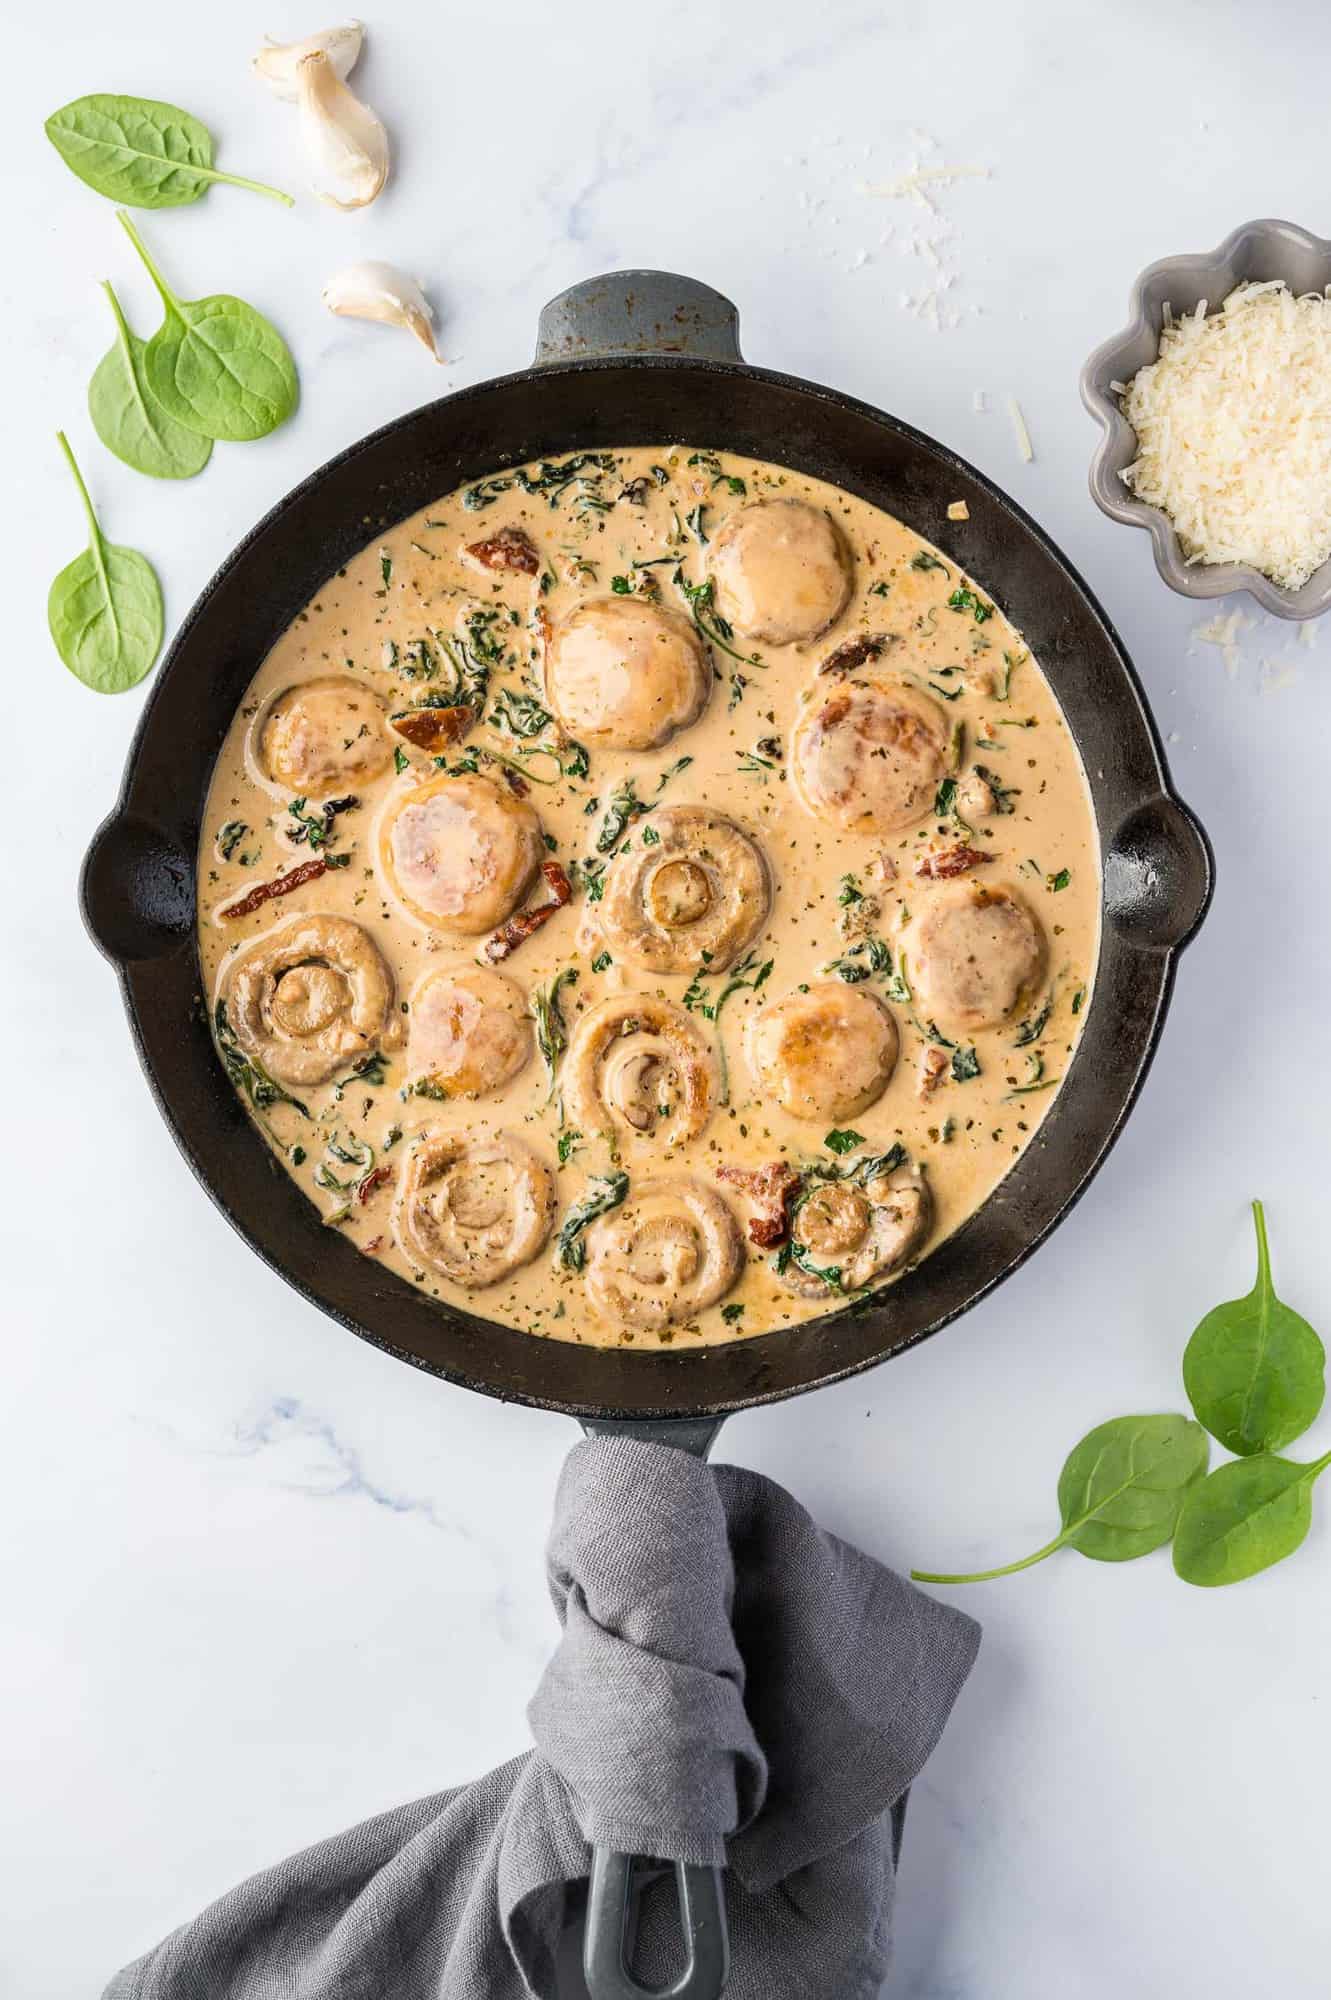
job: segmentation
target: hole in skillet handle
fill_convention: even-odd
[[[1214,861],[1207,837],[1189,809],[1171,795],[1160,795],[1134,810],[1120,826],[1112,842],[1105,864],[1104,889],[1108,919],[1125,939],[1145,951],[1178,950],[1192,937],[1206,914],[1214,887]]]
[[[583,1970],[589,2000],[721,2000],[729,1975],[729,1948],[722,1873],[720,1868],[679,1863],[664,1864],[597,1845],[593,1850],[586,1916]],[[636,1940],[639,1899],[647,1878],[664,1866],[673,1866],[686,1961],[678,1978],[665,1988],[646,1988],[636,1981],[629,1967]],[[724,1420],[717,1418],[675,1418],[658,1420],[587,1419],[582,1426],[589,1436],[627,1436],[680,1449],[706,1461]]]
[[[116,810],[99,826],[85,858],[80,881],[80,905],[85,924],[98,949],[118,967],[162,956],[192,937],[195,917],[195,879],[191,858],[174,839],[155,826]]]

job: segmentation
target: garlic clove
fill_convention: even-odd
[[[419,284],[396,267],[384,261],[366,261],[347,268],[327,282],[321,296],[324,305],[333,313],[404,327],[416,337],[436,361],[441,363],[433,328],[433,312]]]
[[[327,55],[339,80],[344,82],[359,57],[364,39],[363,23],[352,21],[340,26],[321,31],[298,42],[279,44],[265,37],[265,45],[253,59],[252,69],[282,101],[296,102],[299,96],[297,66],[304,57],[318,53]]]
[[[367,206],[382,191],[389,173],[389,151],[386,131],[377,116],[357,98],[341,80],[329,55],[321,50],[302,57],[296,65],[301,131],[314,168],[313,188],[319,198],[343,210]]]

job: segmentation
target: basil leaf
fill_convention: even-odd
[[[1062,1526],[1057,1536],[1033,1554],[998,1568],[963,1575],[910,1571],[916,1582],[959,1583],[986,1580],[1030,1567],[1067,1545],[1096,1561],[1126,1561],[1148,1553],[1170,1540],[1188,1492],[1206,1471],[1209,1444],[1202,1426],[1178,1414],[1117,1417],[1095,1428],[1076,1445],[1063,1466],[1057,1487]]]
[[[52,584],[48,599],[48,625],[61,661],[88,687],[102,693],[122,693],[142,680],[154,664],[162,643],[164,621],[162,597],[156,573],[147,559],[134,550],[109,543],[104,536],[64,432],[57,438],[77,485],[88,524],[89,547],[62,570]]]
[[[109,451],[133,469],[153,478],[188,479],[203,470],[212,454],[212,441],[181,426],[162,409],[147,386],[142,363],[146,345],[128,326],[111,284],[102,284],[116,320],[116,340],[95,370],[88,391],[89,411],[96,433]]]
[[[1291,1554],[1302,1544],[1311,1522],[1311,1488],[1331,1459],[1331,1452],[1307,1466],[1267,1454],[1229,1461],[1190,1491],[1176,1527],[1173,1554],[1174,1570],[1183,1581],[1207,1588],[1243,1581]]]
[[[1324,1398],[1325,1349],[1313,1327],[1277,1297],[1272,1282],[1263,1204],[1252,1203],[1257,1236],[1258,1266],[1255,1284],[1247,1296],[1218,1305],[1199,1322],[1182,1357],[1184,1384],[1197,1417],[1227,1449],[1240,1457],[1278,1450],[1302,1434],[1317,1417]]]
[[[295,411],[300,391],[294,361],[280,333],[261,313],[238,298],[221,294],[194,301],[180,301],[165,283],[127,214],[118,215],[164,301],[166,319],[144,350],[143,365],[149,391],[166,414],[189,431],[220,441],[251,441],[267,435]]]
[[[179,108],[160,101],[99,92],[72,101],[46,119],[47,136],[73,172],[97,192],[113,200],[142,208],[157,209],[190,204],[201,198],[215,181],[256,191],[291,206],[293,198],[267,185],[215,170],[211,135],[201,122]]]

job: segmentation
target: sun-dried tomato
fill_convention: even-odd
[[[324,874],[330,865],[327,859],[321,857],[303,862],[283,875],[265,883],[258,884],[237,902],[221,909],[218,914],[222,920],[236,920],[251,914],[269,900],[286,895]]]
[[[481,954],[488,963],[497,963],[506,958],[569,902],[572,892],[570,882],[563,868],[555,861],[543,863],[541,872],[550,895],[546,902],[525,908],[514,915],[485,942]]]
[[[959,876],[978,866],[992,862],[995,857],[993,853],[979,850],[964,844],[959,844],[948,849],[923,855],[917,862],[915,872],[918,876],[930,879],[947,879]]]
[[[489,538],[467,546],[466,553],[482,566],[490,570],[516,571],[534,577],[540,569],[540,558],[536,545],[525,531],[516,526],[506,526]]]
[[[755,1245],[764,1248],[774,1247],[785,1239],[789,1230],[789,1203],[801,1186],[801,1176],[787,1162],[777,1160],[757,1169],[723,1165],[717,1169],[717,1179],[743,1192],[758,1211],[748,1222],[749,1236]]]
[[[468,704],[444,707],[422,707],[400,712],[390,717],[390,723],[395,732],[415,747],[438,755],[462,739],[477,720],[477,710]]]

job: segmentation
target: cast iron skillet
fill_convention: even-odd
[[[1018,1267],[1073,1205],[1108,1152],[1144,1080],[1166,1012],[1178,952],[1205,915],[1213,877],[1208,840],[1172,790],[1157,733],[1122,645],[1086,586],[1042,531],[1008,498],[955,454],[886,414],[832,390],[742,363],[735,307],[708,286],[667,274],[629,270],[572,287],[543,311],[535,365],[460,392],[405,416],[332,460],[279,504],[222,567],[185,620],[160,673],[130,753],[120,801],[94,838],[81,879],[84,915],[96,942],[117,967],[135,1041],[156,1101],[194,1172],[245,1240],[301,1293],[355,1333],[414,1365],[481,1392],[571,1414],[593,1430],[638,1432],[705,1454],[725,1414],[835,1381],[889,1357],[951,1322]],[[872,1305],[726,1346],[649,1354],[540,1340],[431,1300],[331,1233],[249,1124],[212,1048],[194,938],[196,844],[211,769],[243,690],[268,649],[326,578],[377,535],[463,482],[545,454],[683,439],[769,459],[832,482],[895,514],[973,573],[1023,633],[1052,683],[1085,762],[1105,872],[1102,944],[1082,1039],[1064,1084],[1037,1137],[975,1217]],[[629,1872],[625,1858],[597,1854],[589,1911],[588,1979],[597,2000],[641,1992],[622,1966],[621,1932]],[[679,1870],[693,1956],[673,1995],[712,1995],[724,1977],[725,1933],[712,1871]],[[966,500],[969,522],[949,523],[947,506]]]

